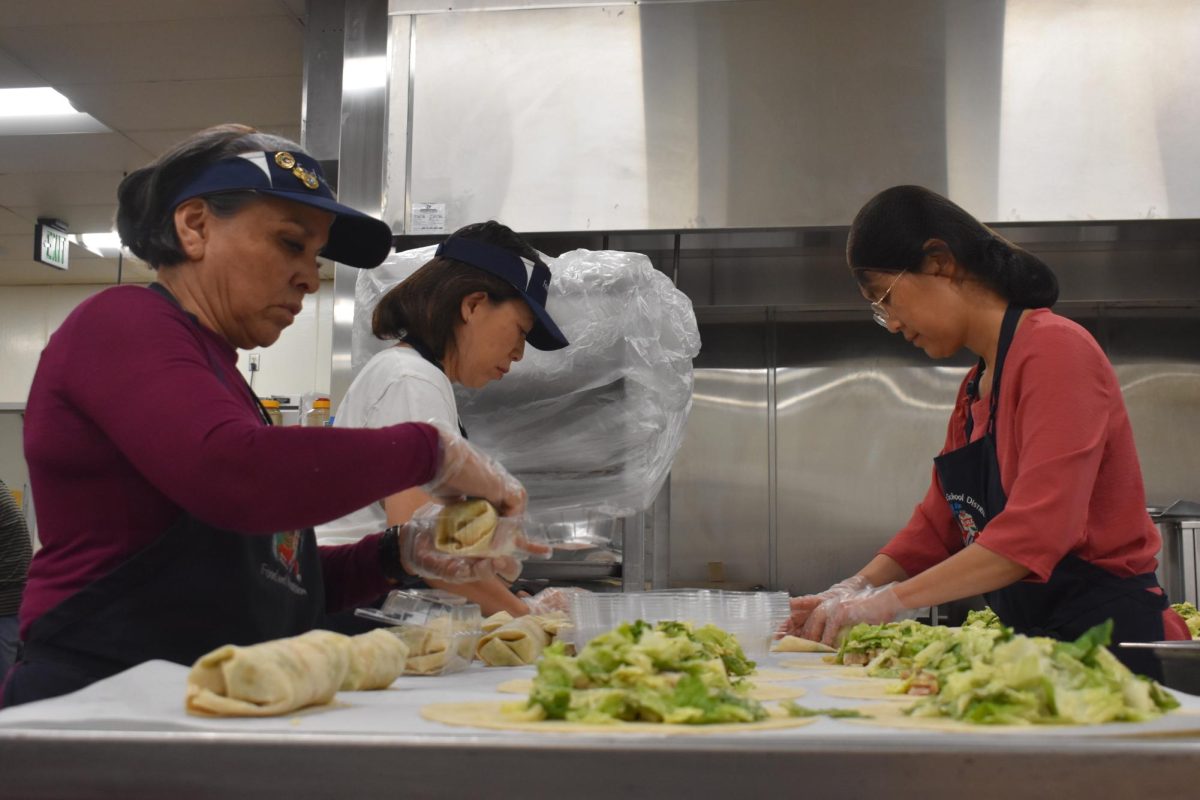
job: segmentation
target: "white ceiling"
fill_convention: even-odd
[[[238,122],[300,140],[304,0],[1,0],[0,5],[0,88],[50,85],[68,97],[74,105],[112,129],[111,133],[0,137],[0,285],[117,282],[117,262],[71,246],[69,271],[62,272],[32,260],[34,225],[38,216],[66,220],[71,233],[106,231],[112,227],[116,188],[123,174],[149,162],[172,143],[201,128],[224,122]],[[122,280],[150,280],[152,274],[140,261],[125,259]]]

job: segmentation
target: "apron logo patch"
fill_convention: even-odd
[[[299,531],[290,531],[274,534],[272,543],[274,556],[290,577],[297,581],[301,580],[299,561],[301,545],[302,540]]]
[[[986,523],[986,513],[980,504],[972,497],[968,495],[946,492],[945,497],[958,524],[963,538],[964,546],[972,543],[979,536],[980,530]],[[977,513],[982,523],[977,522],[975,515],[967,508],[968,506]]]
[[[979,532],[976,526],[974,518],[964,510],[960,510],[957,515],[958,522],[963,536],[964,545],[970,545],[977,537]]]

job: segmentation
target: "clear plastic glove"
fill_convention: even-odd
[[[529,607],[531,614],[544,614],[556,611],[570,613],[570,596],[587,591],[583,589],[572,587],[549,587],[531,597],[522,598],[523,602]]]
[[[433,527],[418,520],[414,520],[400,527],[400,558],[403,568],[410,574],[425,578],[430,578],[452,583],[469,583],[500,575],[520,575],[521,563],[511,556],[481,557],[471,557],[448,554],[436,549]]]
[[[854,575],[835,584],[821,593],[790,598],[791,617],[784,623],[777,636],[789,635],[802,636],[805,625],[814,614],[818,614],[823,620],[824,614],[819,610],[823,602],[831,598],[847,596],[871,588],[866,578],[860,575]]]
[[[896,582],[879,587],[872,587],[856,592],[827,598],[805,624],[801,635],[805,638],[834,646],[840,632],[858,623],[878,624],[892,621],[902,616],[911,615],[913,610],[906,607],[898,598],[895,591]]]
[[[437,429],[439,436],[439,466],[433,479],[422,488],[435,497],[453,499],[464,497],[477,497],[489,500],[502,516],[513,516],[524,512],[527,500],[526,489],[501,464],[476,448],[456,432],[450,430],[443,424],[432,421],[428,423]]]

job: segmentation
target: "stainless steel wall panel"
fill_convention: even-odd
[[[412,8],[415,27],[412,201],[446,203],[447,229],[493,215],[523,230],[722,228],[845,224],[868,196],[891,183],[920,183],[949,194],[984,219],[1012,221],[1200,217],[1200,107],[1185,101],[1200,90],[1195,31],[1200,9],[1186,0],[1163,0],[1146,12],[1119,0],[912,0],[691,2],[627,5],[568,3],[481,3],[391,5],[395,15]]]
[[[344,0],[305,0],[303,88],[301,118],[301,143],[309,154],[321,162],[336,161],[339,155],[341,116],[341,79],[344,56]]]
[[[720,577],[729,588],[768,584],[770,568],[769,537],[770,516],[769,503],[767,347],[764,313],[715,311],[699,316],[702,350],[696,361],[693,405],[669,483],[670,531],[669,582],[673,585],[699,585]]]
[[[385,178],[385,143],[388,132],[387,99],[390,68],[389,53],[399,63],[408,63],[401,55],[405,43],[399,33],[403,20],[394,21],[389,29],[386,0],[345,0],[344,56],[341,101],[341,134],[339,144],[338,195],[341,202],[377,217],[382,215]],[[330,390],[333,407],[337,406],[353,378],[351,363],[351,331],[354,307],[354,288],[359,270],[337,264],[334,276],[334,303]]]
[[[1179,499],[1194,500],[1200,497],[1200,313],[1194,310],[1145,310],[1119,309],[1106,312],[1103,319],[1108,354],[1114,365],[1133,427],[1149,505],[1165,506]]]
[[[865,312],[799,312],[781,315],[778,325],[777,425],[778,481],[778,558],[780,587],[797,593],[822,588],[860,568],[907,520],[929,485],[933,458],[941,448],[955,392],[972,359],[962,357],[934,364],[918,351],[874,325]]]

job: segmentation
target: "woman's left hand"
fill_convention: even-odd
[[[891,621],[910,610],[899,600],[895,590],[897,582],[878,587],[871,587],[849,594],[827,598],[805,624],[801,635],[805,638],[834,646],[840,631],[859,623],[878,624]]]

